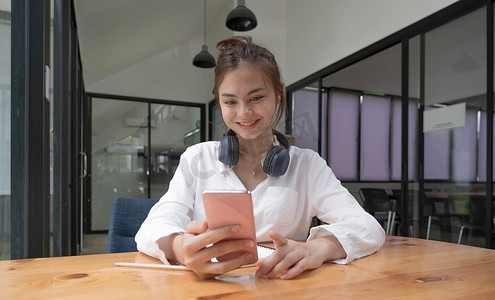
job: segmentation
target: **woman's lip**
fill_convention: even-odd
[[[244,122],[235,122],[241,127],[247,129],[254,127],[258,124],[259,120],[252,120],[254,121]]]

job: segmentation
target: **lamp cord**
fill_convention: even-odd
[[[204,43],[206,46],[206,0],[204,0]]]

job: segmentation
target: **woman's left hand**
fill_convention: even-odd
[[[259,267],[255,275],[259,278],[276,278],[280,276],[281,279],[292,279],[304,271],[310,269],[318,268],[324,261],[347,257],[342,246],[335,236],[330,236],[311,240],[307,242],[297,242],[286,238],[276,232],[270,232],[268,236],[273,240],[276,251],[269,256],[263,259],[258,261],[257,266]]]

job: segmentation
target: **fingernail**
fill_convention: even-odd
[[[240,231],[240,226],[235,226],[231,228],[231,232],[236,232]]]
[[[254,242],[252,240],[248,240],[250,241],[247,241],[244,243],[245,247],[253,247],[254,246]]]

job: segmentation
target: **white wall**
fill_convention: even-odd
[[[11,0],[0,0],[0,11],[6,11],[10,12],[11,10]]]
[[[396,32],[453,3],[457,0],[327,0],[248,0],[245,5],[254,12],[258,20],[258,27],[246,33],[252,36],[255,41],[264,45],[275,53],[287,86],[348,56],[381,39]],[[87,92],[94,92],[121,95],[205,103],[212,99],[213,69],[200,69],[192,66],[192,59],[200,50],[203,42],[202,35],[172,49],[135,64],[86,87]],[[216,42],[233,34],[225,26],[225,19],[231,8],[227,7],[209,27],[207,35],[207,43],[211,54],[216,58],[217,52],[215,48]],[[238,2],[233,0],[232,8]]]
[[[213,99],[212,90],[214,79],[214,70],[198,68],[192,65],[193,57],[201,51],[204,40],[203,33],[194,38],[166,51],[132,65],[118,72],[86,86],[86,91],[90,92],[130,96],[200,103],[205,103]],[[216,43],[233,34],[225,25],[225,20],[231,8],[227,6],[212,23],[207,24],[206,41],[209,52],[216,58],[217,54]]]
[[[308,1],[288,0],[287,14],[287,30],[289,38],[287,40],[287,59],[291,62],[287,65],[286,78],[287,83],[293,83],[362,49],[396,32],[457,1],[457,0],[354,0],[312,0]]]

